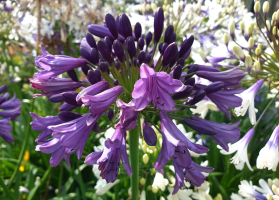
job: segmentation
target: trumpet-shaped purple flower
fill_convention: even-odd
[[[160,114],[160,119],[161,123],[162,131],[163,142],[161,151],[155,163],[154,167],[157,171],[163,169],[165,165],[166,165],[168,161],[175,153],[175,148],[178,147],[185,147],[190,150],[198,154],[206,153],[208,150],[207,148],[201,145],[190,142],[186,137],[176,126],[169,117],[166,112],[162,111],[160,111],[159,116]],[[190,164],[190,163],[189,159],[187,159],[183,162]]]
[[[32,97],[45,96],[50,96],[56,94],[63,93],[61,92],[73,91],[81,87],[82,85],[81,83],[72,81],[71,79],[65,78],[44,79],[34,79],[30,78],[29,80],[31,84],[32,88],[39,90],[43,92],[42,94],[38,94],[32,95]]]
[[[63,73],[71,70],[75,68],[84,66],[88,62],[84,59],[80,58],[75,58],[67,56],[61,55],[52,55],[50,54],[41,47],[41,50],[43,54],[42,56],[38,56],[35,58],[35,62],[38,67],[37,69],[39,72],[34,75],[35,78],[40,79],[45,79],[54,78],[59,75]]]
[[[47,154],[52,154],[50,160],[49,159],[50,164],[54,167],[58,166],[58,165],[64,158],[69,167],[71,167],[69,159],[70,157],[71,152],[68,153],[68,149],[64,149],[66,148],[62,146],[58,138],[52,138],[46,141],[42,142],[40,142],[36,147],[36,151],[40,151]]]
[[[14,142],[14,141],[13,137],[8,133],[12,132],[12,128],[11,126],[7,124],[11,119],[9,118],[5,118],[7,119],[1,119],[0,122],[0,135],[2,138],[8,142]]]
[[[31,125],[33,130],[40,131],[42,131],[39,135],[37,139],[34,141],[39,142],[47,141],[47,139],[53,132],[53,130],[49,129],[48,130],[48,126],[56,125],[64,123],[58,116],[53,116],[41,117],[39,116],[35,113],[30,112],[30,114],[34,120],[29,124]]]
[[[132,170],[130,166],[129,161],[126,150],[126,132],[122,129],[116,129],[111,139],[107,139],[105,142],[105,146],[103,151],[99,152],[93,152],[86,157],[85,162],[86,163],[90,165],[97,164],[99,165],[99,170],[101,170],[101,172],[100,176],[104,179],[106,179],[107,183],[114,182],[118,176],[120,163],[120,157],[122,161],[122,164],[128,175],[132,175]]]
[[[202,134],[208,135],[218,144],[225,150],[228,152],[229,148],[227,143],[232,143],[238,141],[240,134],[240,130],[238,127],[239,123],[240,125],[241,120],[236,123],[232,124],[219,123],[210,121],[194,116],[193,116],[189,119],[184,120],[185,124],[195,130]]]
[[[220,81],[224,82],[226,88],[227,87],[233,87],[237,86],[241,84],[241,79],[244,78],[245,74],[242,70],[238,69],[238,67],[236,67],[229,70],[224,71],[220,72],[206,71],[197,71],[196,74],[198,76],[207,79],[212,82]]]
[[[98,119],[99,119],[100,115],[93,116],[89,114],[84,115],[84,116],[68,122],[57,125],[51,126],[48,128],[52,129],[53,133],[52,134],[54,138],[58,138],[62,146],[69,149],[76,149],[76,153],[78,158],[80,159],[82,155],[83,150],[88,137],[91,131]]]
[[[173,157],[173,165],[174,165],[176,181],[174,190],[172,194],[176,194],[175,193],[184,186],[184,180],[185,180],[198,187],[200,187],[206,177],[202,172],[210,173],[211,172],[215,169],[214,168],[208,167],[204,167],[199,165],[193,161],[190,162],[192,163],[188,166],[181,165],[180,159],[183,159],[183,157],[176,157],[178,158]],[[179,152],[178,154],[183,154],[183,152]],[[189,156],[191,155],[188,152]]]
[[[121,109],[120,114],[120,118],[119,123],[114,127],[120,129],[124,129],[125,131],[134,129],[136,126],[138,122],[138,112],[134,109],[135,104],[133,99],[131,102],[127,103],[124,102],[119,99],[116,103],[117,107],[120,107]]]
[[[164,72],[157,72],[152,68],[145,64],[142,64],[140,68],[140,75],[141,79],[136,82],[134,86],[134,90],[132,96],[135,100],[135,109],[139,111],[142,110],[149,104],[153,101],[153,105],[159,109],[159,110],[170,111],[174,109],[175,105],[170,95],[183,90],[185,87],[181,81],[174,79],[168,74]]]

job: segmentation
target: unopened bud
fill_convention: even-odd
[[[234,46],[232,49],[234,55],[239,59],[243,61],[244,61],[245,57],[245,56],[242,50],[239,46]]]
[[[159,189],[157,186],[156,187],[152,187],[152,191],[153,193],[157,193]]]
[[[256,61],[253,66],[254,66],[254,69],[256,76],[260,70],[261,66],[260,62],[258,61]]]
[[[252,66],[252,59],[250,55],[249,55],[245,57],[245,66],[248,73],[250,73]]]
[[[277,11],[275,16],[275,20],[278,24],[279,18],[279,11]]]
[[[249,26],[247,30],[247,34],[250,36],[251,36],[253,31],[253,27],[251,26]]]
[[[207,59],[204,52],[200,49],[199,48],[198,52],[203,60],[206,62],[207,62]]]
[[[263,13],[265,17],[269,11],[270,7],[270,6],[268,1],[265,1],[263,5]]]
[[[273,200],[273,198],[271,194],[267,194],[269,195],[266,195],[267,200]]]
[[[148,163],[149,159],[149,158],[148,154],[144,154],[142,158],[143,159],[143,163],[146,164]]]
[[[266,25],[269,32],[270,30],[270,21],[268,20],[266,20]]]
[[[144,143],[142,146],[142,150],[145,154],[147,151],[147,145]]]
[[[233,18],[229,24],[229,33],[232,39],[236,38],[235,37],[235,23]]]
[[[217,194],[217,196],[213,199],[216,200],[223,200],[222,195],[221,194]]]
[[[250,36],[248,43],[249,48],[252,49],[254,48],[254,39],[251,37]]]
[[[259,13],[261,8],[261,5],[259,1],[257,1],[256,3],[255,1],[254,10],[256,17]]]
[[[143,185],[145,185],[146,181],[145,178],[141,178],[140,180],[140,184]]]
[[[243,21],[241,21],[240,24],[240,29],[242,32],[242,34],[245,30],[245,25]]]
[[[261,48],[257,47],[255,51],[255,53],[258,57],[260,55],[262,51]]]
[[[229,36],[226,32],[223,37],[224,42],[227,46],[230,40]]]
[[[148,185],[147,190],[152,190],[152,186],[150,185]]]
[[[216,104],[212,103],[214,102],[209,101],[205,103],[206,107],[211,110],[214,111],[218,112],[219,111],[220,111]]]
[[[273,184],[272,186],[272,190],[275,195],[279,195],[279,193],[277,189],[276,185]]]
[[[144,139],[147,144],[151,146],[155,146],[157,142],[157,138],[156,134],[154,130],[148,122],[144,121],[143,126],[143,133]]]

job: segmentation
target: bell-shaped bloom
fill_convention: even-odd
[[[185,86],[181,81],[174,79],[168,74],[165,72],[157,72],[152,68],[145,64],[142,64],[140,68],[140,75],[141,79],[136,82],[134,86],[134,91],[132,92],[132,96],[135,100],[135,108],[138,112],[142,110],[149,104],[153,101],[154,107],[156,107],[160,110],[166,111],[170,111],[174,109],[175,105],[173,100],[170,95],[183,90]]]
[[[9,118],[5,118],[7,119],[1,119],[0,122],[0,135],[2,138],[8,142],[14,142],[14,141],[13,137],[8,133],[12,132],[12,128],[11,126],[7,124],[11,119]]]
[[[225,155],[228,155],[233,153],[236,152],[235,156],[232,158],[231,159],[231,163],[233,163],[238,170],[242,170],[244,166],[244,163],[246,163],[248,167],[252,172],[253,170],[250,165],[248,158],[247,151],[248,145],[251,139],[254,134],[255,129],[252,129],[248,131],[244,137],[237,142],[229,146],[229,151],[225,152],[227,151],[221,150],[220,152]]]
[[[200,77],[204,78],[212,82],[220,81],[224,82],[225,87],[233,87],[237,86],[241,84],[241,79],[244,78],[245,74],[242,70],[238,69],[238,67],[237,67],[224,71],[218,72],[208,71],[204,71],[200,70],[196,72],[196,75]]]
[[[35,62],[38,67],[37,69],[39,72],[34,75],[37,79],[45,79],[54,78],[59,75],[63,73],[71,70],[78,67],[83,67],[81,66],[86,65],[87,61],[85,59],[79,58],[74,58],[69,56],[61,55],[52,55],[50,54],[41,47],[41,50],[43,54],[42,56],[38,56],[35,58]]]
[[[103,151],[99,152],[93,152],[86,157],[85,162],[86,163],[90,165],[97,164],[99,165],[99,170],[101,170],[101,172],[100,176],[104,179],[106,179],[107,183],[114,182],[117,178],[119,171],[120,161],[120,157],[122,161],[122,164],[128,175],[132,175],[132,170],[130,166],[129,161],[126,150],[126,132],[122,129],[116,129],[111,139],[107,139],[105,142],[105,146]]]
[[[83,150],[88,137],[90,135],[91,131],[98,119],[99,119],[100,115],[93,116],[90,114],[86,114],[86,115],[71,121],[57,125],[51,126],[48,127],[53,130],[52,134],[54,138],[58,138],[62,146],[69,149],[77,149],[76,152],[78,158],[80,159],[82,155]]]
[[[179,159],[173,159],[173,165],[175,170],[175,174],[176,180],[175,186],[172,194],[173,194],[177,193],[179,189],[181,189],[184,185],[184,180],[185,180],[191,184],[195,185],[195,186],[199,187],[204,183],[204,179],[207,177],[201,172],[204,172],[209,173],[213,171],[213,168],[209,167],[204,167],[199,165],[193,161],[190,162],[192,163],[188,166],[185,166],[181,165]]]
[[[239,193],[238,191],[239,195],[240,195],[246,199],[252,199],[261,200],[265,200],[267,199],[266,196],[257,191],[256,190],[254,185],[253,187],[252,181],[248,182],[247,180],[244,180],[239,183],[242,183],[238,186],[239,188]]]
[[[33,120],[30,124],[31,125],[33,130],[40,131],[42,131],[39,135],[37,139],[34,141],[39,142],[41,142],[46,141],[49,136],[51,136],[51,135],[53,131],[50,129],[48,129],[48,126],[61,124],[64,123],[58,116],[53,116],[41,117],[39,116],[35,113],[30,112],[31,117],[34,118],[34,122]]]
[[[231,116],[228,110],[231,108],[235,108],[241,105],[242,101],[243,100],[239,97],[235,95],[237,95],[243,91],[243,89],[242,88],[238,88],[236,89],[220,90],[217,92],[209,94],[207,94],[207,97],[217,106],[220,111],[225,113],[229,120],[230,118],[231,120]]]
[[[100,93],[93,96],[94,95],[85,94],[84,97],[88,99],[87,105],[88,104],[90,104],[90,111],[92,114],[93,115],[98,115],[103,113],[115,100],[123,91],[123,87],[121,86],[115,86],[115,87],[108,89]]]
[[[249,108],[249,116],[251,124],[254,125],[256,122],[256,114],[257,110],[254,106],[254,99],[257,93],[262,86],[264,82],[264,80],[262,79],[258,81],[246,90],[241,93],[236,96],[238,96],[242,98],[242,104],[234,110],[236,115],[239,116],[244,116]]]
[[[17,116],[19,116],[21,113],[21,107],[19,106],[17,107],[15,107],[13,108],[0,111],[0,116],[4,118],[11,118],[11,120],[15,120]]]
[[[189,119],[184,120],[184,123],[191,128],[202,134],[208,135],[219,145],[225,150],[228,152],[229,148],[227,143],[233,143],[238,141],[240,134],[240,128],[238,128],[239,123],[240,124],[241,120],[233,124],[218,123],[199,118],[200,117],[193,116]]]
[[[58,138],[52,138],[46,141],[42,142],[40,142],[36,147],[36,151],[40,151],[47,154],[52,154],[49,163],[54,167],[58,166],[62,159],[66,159],[65,160],[69,167],[71,167],[69,161],[71,152],[68,153],[69,150],[62,146]],[[74,148],[73,150],[75,150]]]
[[[159,115],[160,117],[161,124],[162,130],[162,136],[163,140],[162,147],[161,151],[155,163],[154,167],[157,171],[163,169],[164,167],[167,163],[170,158],[173,157],[176,152],[178,147],[184,148],[182,152],[188,155],[183,159],[178,159],[179,161],[184,163],[185,166],[191,164],[191,157],[189,151],[188,153],[188,149],[198,154],[206,153],[208,150],[207,148],[201,145],[190,142],[187,138],[177,127],[169,117],[166,112],[160,111]]]
[[[279,143],[279,126],[277,126],[274,130],[271,136],[266,144],[261,150],[257,159],[257,168],[262,169],[266,168],[269,170],[271,170],[276,171],[279,160],[278,141]]]
[[[138,123],[138,112],[135,110],[134,105],[135,107],[134,100],[133,100],[128,103],[126,103],[119,99],[116,103],[117,107],[119,107],[121,108],[120,112],[119,123],[114,127],[119,129],[123,129],[126,131],[134,129]]]
[[[29,80],[31,84],[32,88],[39,90],[43,93],[41,94],[36,94],[32,95],[32,97],[45,96],[50,96],[56,94],[63,93],[61,92],[73,91],[81,87],[83,85],[79,82],[75,82],[71,80],[73,79],[64,78],[44,79],[34,79],[30,78]]]
[[[159,188],[163,191],[164,191],[166,186],[167,186],[169,182],[168,179],[164,178],[163,174],[162,174],[158,172],[156,172],[152,186],[154,188]]]

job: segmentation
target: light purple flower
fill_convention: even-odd
[[[37,139],[34,141],[39,142],[47,141],[47,138],[52,135],[53,130],[49,129],[48,130],[48,126],[61,124],[64,123],[58,116],[53,116],[41,117],[39,116],[35,113],[30,112],[30,114],[34,120],[29,124],[31,125],[33,130],[40,131],[42,131],[39,135]]]
[[[184,120],[184,121],[186,125],[202,134],[208,135],[219,145],[225,150],[228,152],[229,148],[227,143],[233,143],[238,141],[240,134],[240,128],[238,128],[238,124],[239,125],[241,121],[240,119],[237,123],[231,124],[219,123],[210,121],[194,116],[193,116],[189,119]]]
[[[99,170],[101,170],[101,172],[100,176],[104,179],[106,179],[107,183],[114,182],[118,176],[120,163],[120,157],[122,161],[122,164],[128,175],[132,175],[132,170],[130,166],[129,161],[126,150],[126,132],[122,129],[116,129],[111,139],[107,139],[105,142],[105,146],[103,151],[99,152],[93,152],[86,157],[85,162],[86,163],[90,165],[97,164],[99,165]]]
[[[54,78],[59,75],[75,68],[84,66],[87,62],[85,59],[79,58],[75,58],[67,56],[61,55],[52,55],[50,54],[41,47],[41,50],[43,54],[42,56],[38,56],[35,58],[35,62],[38,67],[37,70],[40,72],[37,72],[34,76],[35,78],[40,79],[45,79]]]
[[[88,137],[91,132],[91,131],[98,119],[99,119],[100,115],[93,116],[90,114],[86,114],[86,115],[71,121],[57,125],[51,126],[48,127],[53,130],[52,134],[54,138],[58,138],[62,146],[69,149],[76,149],[76,153],[78,158],[80,159],[82,155],[83,150]]]
[[[73,91],[77,89],[83,85],[79,82],[75,82],[70,79],[66,78],[62,78],[46,79],[34,79],[30,78],[29,80],[31,84],[32,88],[39,90],[44,93],[40,94],[37,94],[31,95],[32,97],[45,96],[50,96],[56,94],[63,93],[61,92]]]
[[[160,110],[169,111],[173,110],[175,106],[174,102],[170,95],[183,90],[185,87],[181,81],[174,79],[168,74],[164,72],[157,72],[152,68],[145,64],[142,64],[140,68],[140,75],[141,79],[136,82],[134,86],[134,91],[132,92],[132,96],[135,100],[135,108],[138,112],[142,110],[149,104],[153,101],[153,105]]]
[[[7,124],[12,119],[8,118],[5,118],[7,119],[1,119],[0,122],[0,135],[2,138],[8,142],[14,142],[14,140],[12,136],[8,134],[11,132],[12,132],[12,128],[11,126]]]
[[[206,153],[208,150],[207,148],[201,145],[190,142],[186,137],[176,126],[169,117],[166,112],[162,111],[161,110],[159,114],[161,123],[162,131],[162,136],[163,140],[162,147],[161,151],[155,163],[154,167],[157,171],[163,169],[164,167],[167,163],[170,158],[174,156],[176,147],[185,147],[190,150],[198,154]],[[191,163],[191,157],[187,159],[182,161],[189,164],[190,165]]]

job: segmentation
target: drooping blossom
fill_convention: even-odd
[[[235,143],[229,146],[229,150],[227,151],[221,150],[220,152],[225,155],[234,154],[232,153],[236,152],[235,156],[231,159],[231,163],[232,163],[235,165],[236,169],[241,170],[243,169],[245,163],[246,163],[248,168],[252,171],[254,171],[253,170],[250,165],[247,152],[248,145],[255,131],[253,128],[252,129],[248,131],[242,139]]]

